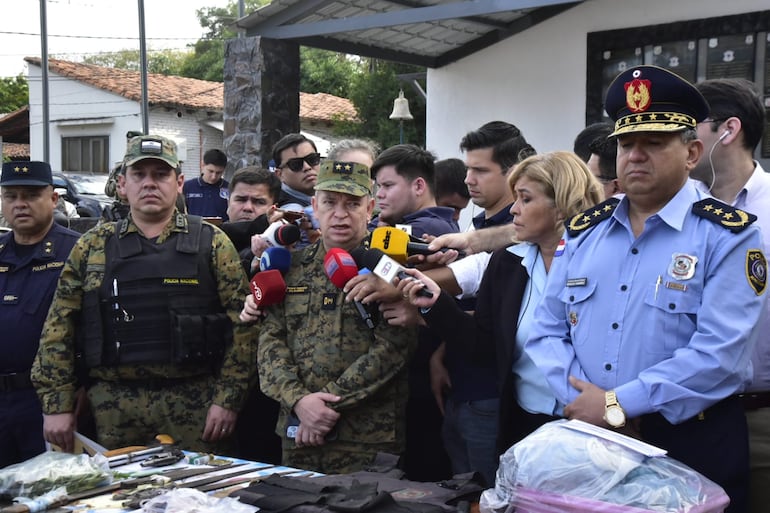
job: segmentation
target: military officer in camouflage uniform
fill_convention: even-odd
[[[281,403],[277,432],[283,438],[283,464],[328,473],[341,473],[359,470],[371,463],[378,452],[401,454],[404,449],[404,413],[407,396],[407,362],[416,341],[415,331],[381,322],[373,329],[368,328],[351,302],[345,302],[341,291],[330,282],[324,270],[324,256],[332,247],[349,251],[361,245],[367,234],[366,227],[374,206],[368,168],[360,164],[327,161],[321,166],[312,203],[323,234],[318,242],[293,253],[291,267],[285,277],[288,292],[283,303],[269,308],[260,333],[258,352],[259,377],[263,392]]]
[[[75,425],[73,406],[76,368],[83,367],[92,381],[88,393],[95,416],[99,443],[109,448],[145,443],[159,433],[168,433],[185,449],[226,453],[239,411],[256,368],[256,346],[237,319],[242,298],[249,288],[233,244],[219,229],[175,210],[175,202],[183,183],[174,142],[159,136],[141,136],[130,139],[119,180],[131,206],[128,219],[99,225],[82,236],[64,266],[32,370],[32,380],[43,405],[45,439],[71,450]]]

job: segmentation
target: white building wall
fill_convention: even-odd
[[[61,76],[49,71],[49,162],[55,171],[62,170],[62,137],[109,136],[110,163],[122,159],[125,148],[125,133],[131,130],[141,130],[141,117],[138,103],[102,90]],[[30,101],[30,157],[34,160],[43,160],[44,156],[42,118],[42,93],[41,80],[42,72],[41,67],[30,65],[28,73]]]
[[[50,153],[49,162],[56,171],[62,170],[62,137],[109,136],[109,162],[113,164],[123,159],[126,147],[126,132],[131,131],[142,131],[142,124],[140,103],[49,71],[49,107]],[[150,107],[149,133],[170,137],[177,143],[184,174],[188,177],[198,176],[203,153],[210,148],[222,148],[222,132],[203,123],[208,118],[205,112],[163,107]],[[41,69],[37,66],[30,65],[28,78],[30,85],[30,155],[32,160],[44,160],[42,119],[42,104]],[[213,119],[221,122],[221,116]]]
[[[502,120],[516,124],[538,152],[571,149],[574,137],[585,125],[587,34],[592,32],[738,14],[769,9],[767,0],[742,0],[738,2],[719,0],[590,0],[519,34],[443,68],[427,70],[427,148],[437,153],[439,158],[462,157],[458,144],[463,135],[489,121]]]

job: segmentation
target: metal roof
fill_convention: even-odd
[[[275,0],[269,4],[238,20],[237,26],[246,30],[248,36],[293,40],[301,45],[435,68],[441,67],[471,54],[527,29],[584,1],[549,0]]]

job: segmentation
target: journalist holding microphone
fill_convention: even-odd
[[[321,240],[293,253],[290,267],[285,276],[286,292],[284,302],[267,307],[260,331],[258,354],[259,376],[263,392],[280,403],[280,414],[276,430],[282,440],[283,464],[328,473],[342,473],[360,470],[371,464],[378,452],[401,454],[404,449],[404,409],[407,396],[406,364],[416,341],[415,330],[391,325],[377,320],[378,313],[373,309],[373,319],[364,318],[354,303],[345,301],[336,276],[339,266],[350,260],[346,254],[363,244],[367,234],[367,227],[374,205],[368,167],[352,162],[325,161],[319,171],[312,206],[321,228]],[[242,319],[257,318],[256,302],[250,296],[241,315]]]
[[[522,242],[494,252],[480,284],[474,315],[463,312],[453,298],[443,291],[428,277],[416,270],[405,270],[413,277],[400,280],[398,287],[414,306],[419,307],[423,320],[440,334],[447,344],[447,351],[471,358],[490,358],[497,362],[497,379],[500,392],[500,410],[497,443],[499,454],[541,425],[560,415],[560,408],[543,375],[522,349],[534,321],[533,313],[541,297],[554,254],[560,252],[565,220],[602,200],[601,186],[580,159],[571,152],[553,152],[530,157],[519,163],[507,180],[515,201],[510,208],[517,237]],[[423,293],[425,287],[434,294],[432,298]],[[497,459],[493,456],[489,463],[496,467]]]

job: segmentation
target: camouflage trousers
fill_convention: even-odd
[[[291,440],[284,439],[283,456],[283,465],[306,470],[311,470],[326,474],[350,473],[364,470],[373,464],[378,453],[400,454],[402,448],[396,443],[369,444],[340,441],[331,441],[321,446],[296,448]]]
[[[214,377],[200,377],[186,380],[125,381],[121,382],[97,381],[87,392],[95,418],[98,442],[109,449],[113,449],[133,445],[144,445],[152,441],[156,435],[161,433],[170,435],[181,449],[223,455],[233,454],[233,438],[214,443],[205,442],[201,439],[214,388]]]

